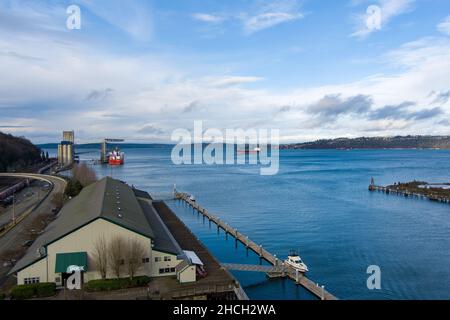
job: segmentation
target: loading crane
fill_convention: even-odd
[[[108,143],[118,143],[126,141],[123,139],[117,139],[105,138],[101,143],[101,163],[108,163],[108,149],[107,147]]]

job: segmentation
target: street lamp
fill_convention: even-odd
[[[15,193],[13,193],[12,198],[13,196],[12,203],[13,208],[12,215],[12,221],[14,225],[15,223]]]

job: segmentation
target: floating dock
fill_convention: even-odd
[[[230,270],[235,270],[259,272],[265,272],[271,277],[285,277],[291,279],[298,285],[300,285],[309,291],[318,298],[322,300],[337,300],[337,298],[316,283],[307,278],[305,274],[300,273],[291,267],[283,264],[277,257],[253,241],[247,236],[227,224],[216,216],[209,213],[206,209],[201,207],[196,201],[192,200],[188,194],[175,191],[174,194],[175,199],[184,202],[194,209],[200,214],[216,225],[218,230],[223,229],[227,236],[230,235],[235,238],[236,243],[240,242],[249,250],[251,250],[257,254],[261,259],[266,261],[274,267],[260,266],[261,270],[257,270],[259,266],[231,265],[222,265]],[[242,269],[249,268],[246,270]]]

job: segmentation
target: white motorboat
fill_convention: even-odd
[[[285,259],[285,264],[302,273],[305,273],[309,271],[307,265],[303,262],[301,258],[297,253],[293,252],[292,251],[286,260]]]

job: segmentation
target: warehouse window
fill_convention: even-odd
[[[142,263],[146,264],[144,263],[149,263],[150,262],[150,258],[144,258],[142,259]]]
[[[165,256],[164,259],[165,262],[170,262],[171,261],[171,257],[169,256]]]
[[[155,262],[160,262],[161,261],[161,257],[155,257]]]
[[[40,279],[39,277],[36,277],[32,278],[25,278],[24,280],[24,284],[27,285],[32,284],[36,284],[40,283]]]
[[[170,272],[173,273],[177,272],[176,271],[176,269],[175,268],[171,268]]]
[[[159,273],[162,274],[166,273],[165,272],[165,270],[163,269],[159,269]]]

